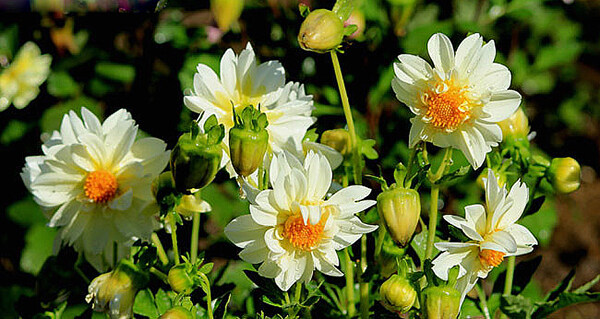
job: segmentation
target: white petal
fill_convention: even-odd
[[[452,43],[446,35],[439,33],[435,33],[429,40],[427,45],[429,54],[434,64],[435,68],[447,73],[454,67],[454,53]]]
[[[263,210],[260,206],[252,205],[249,207],[252,218],[257,224],[265,226],[273,226],[277,225],[277,215],[268,209]]]
[[[263,241],[264,234],[268,228],[260,225],[255,222],[250,215],[243,215],[236,218],[229,223],[225,228],[224,232],[228,239],[232,242],[237,246],[241,248],[245,247],[252,242],[257,241]]]
[[[487,121],[492,122],[499,122],[509,117],[516,111],[519,106],[521,102],[521,95],[517,92],[513,90],[506,90],[492,93],[490,100],[483,108],[484,112],[490,116],[483,118]]]
[[[412,83],[416,82],[416,80],[424,80],[429,79],[432,75],[433,71],[430,65],[425,60],[418,56],[407,54],[402,54],[398,56],[398,60],[402,63],[399,64],[395,63],[394,68],[396,76],[405,82]]]
[[[477,57],[482,45],[483,41],[482,37],[476,33],[469,36],[462,41],[459,45],[456,51],[456,55],[455,60],[456,68],[461,74],[468,73],[467,70],[473,70],[476,61],[472,61]]]
[[[517,248],[517,244],[514,238],[510,234],[509,232],[505,231],[498,231],[487,236],[486,241],[481,244],[481,249],[488,249],[497,251],[505,253],[514,253]]]
[[[515,240],[518,246],[533,245],[537,245],[538,242],[532,233],[525,227],[521,225],[517,224],[513,224],[506,229],[505,229]]]

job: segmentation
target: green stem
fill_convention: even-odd
[[[348,247],[343,250],[344,258],[346,263],[345,270],[347,306],[347,311],[348,317],[353,317],[356,311],[354,297],[354,266],[348,251],[350,247]]]
[[[366,282],[361,279],[359,284],[360,298],[360,304],[361,318],[365,319],[369,318],[369,282]],[[361,255],[359,273],[359,278],[362,278],[362,276],[366,270],[367,266],[367,238],[364,234],[361,238]]]
[[[118,245],[116,241],[114,241],[113,244],[113,269],[116,268],[118,261]]]
[[[439,187],[436,183],[439,179],[441,179],[449,166],[447,165],[450,161],[452,154],[452,148],[446,148],[442,161],[435,174],[430,174],[429,179],[432,185],[431,189],[430,208],[430,212],[428,228],[427,247],[426,245],[425,259],[431,259],[432,255],[435,238],[435,234],[437,225],[438,209]]]
[[[431,258],[433,250],[436,229],[437,225],[438,207],[439,188],[437,185],[433,185],[431,189],[430,208],[430,212],[428,228],[427,244],[426,246],[425,259]]]
[[[504,289],[504,295],[511,295],[512,291],[512,286],[514,274],[515,266],[515,256],[508,257],[506,275]]]
[[[168,283],[168,276],[156,268],[155,267],[151,267],[149,270],[149,271],[160,279],[165,283]]]
[[[479,284],[476,284],[475,287],[477,293],[480,300],[480,305],[483,311],[484,315],[486,319],[491,319],[490,312],[488,307],[485,293]]]
[[[80,267],[84,262],[85,259],[82,253],[80,253],[79,252],[78,257],[74,265],[74,268],[78,275],[80,275],[82,278],[86,283],[88,285],[90,284],[90,280],[81,269]]]
[[[335,50],[330,51],[336,79],[342,101],[342,105],[350,136],[350,144],[352,152],[352,161],[354,172],[354,176],[355,184],[362,184],[362,168],[360,162],[360,158],[357,145],[357,138],[354,123],[348,98],[339,61]]]
[[[173,215],[173,214],[177,214],[174,212],[170,213],[172,214],[169,218],[169,222],[171,229],[171,237],[174,254],[174,260],[176,265],[180,263],[179,258],[179,253],[177,239],[176,231],[177,227],[175,219]]]
[[[378,260],[379,256],[380,256],[385,237],[387,231],[384,223],[381,218],[380,220],[379,227],[377,236],[376,240],[376,244],[375,248],[374,255],[375,260]]]
[[[300,281],[296,283],[294,300],[297,305],[298,303],[299,305],[301,296],[302,290],[302,281],[301,283]]]
[[[200,272],[198,272],[198,273],[201,278],[205,283],[206,287],[205,291],[207,298],[207,311],[208,317],[209,319],[213,319],[212,301],[211,294],[210,286],[210,282],[208,278],[204,273]]]
[[[191,239],[191,262],[192,264],[196,262],[197,257],[198,253],[198,241],[199,237],[200,219],[200,212],[194,212],[193,215],[193,221]]]
[[[152,233],[151,238],[151,240],[154,245],[157,248],[157,252],[159,259],[163,265],[168,265],[169,261],[168,257],[157,234],[156,233]]]

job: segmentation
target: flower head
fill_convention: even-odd
[[[435,247],[443,252],[433,261],[433,270],[438,277],[447,280],[449,269],[459,264],[459,274],[457,285],[463,297],[472,289],[478,278],[486,278],[488,273],[502,262],[505,257],[522,255],[531,252],[537,241],[528,229],[516,223],[521,216],[528,201],[528,190],[526,185],[517,181],[508,193],[504,187],[500,187],[492,171],[488,170],[488,176],[485,182],[486,190],[486,206],[476,204],[465,207],[465,218],[448,215],[444,216],[445,221],[460,229],[470,240],[466,242],[448,242],[436,243]]]
[[[511,116],[521,102],[521,95],[515,91],[508,89],[511,79],[511,73],[505,66],[493,62],[496,53],[494,41],[483,44],[483,38],[478,34],[473,34],[462,41],[455,53],[452,44],[447,36],[439,33],[433,35],[428,42],[428,51],[435,67],[418,56],[403,54],[398,57],[400,62],[394,64],[395,77],[391,83],[398,99],[409,107],[416,116],[410,120],[412,124],[409,139],[409,143],[411,147],[421,140],[430,142],[439,147],[452,147],[460,150],[475,169],[481,166],[487,153],[502,140],[502,132],[497,123]]]
[[[7,69],[0,74],[0,112],[9,107],[11,103],[17,108],[21,109],[28,105],[39,93],[39,87],[46,79],[49,73],[52,57],[48,54],[42,55],[38,46],[32,42],[27,42],[19,50],[14,60]]]
[[[234,125],[233,106],[239,115],[246,106],[260,107],[261,112],[265,113],[269,124],[266,129],[269,134],[269,148],[274,151],[279,151],[292,141],[301,153],[302,140],[308,128],[315,122],[315,118],[311,117],[313,106],[312,96],[305,94],[303,85],[292,82],[285,83],[285,70],[278,61],[269,61],[258,65],[252,46],[248,43],[247,47],[238,56],[229,48],[220,60],[220,77],[209,66],[199,63],[194,78],[194,89],[192,94],[185,97],[184,102],[187,107],[194,112],[205,113],[203,119],[207,118],[212,114],[216,115],[218,122],[224,124],[226,133],[224,141],[227,145],[229,140],[228,132]],[[228,164],[228,170],[232,176],[236,175],[232,166]],[[223,166],[229,162],[229,156],[224,156],[222,162]]]
[[[132,242],[135,238],[149,238],[155,226],[155,214],[158,210],[151,189],[152,180],[165,168],[169,158],[164,141],[154,138],[146,138],[135,140],[138,128],[128,111],[122,109],[109,116],[102,124],[88,109],[81,108],[82,120],[73,111],[64,116],[59,131],[55,131],[42,147],[44,155],[27,157],[21,176],[36,201],[47,211],[50,227],[58,227],[61,241],[84,253],[87,259],[98,269],[105,269],[105,260],[112,260],[113,242],[121,244]],[[119,255],[125,255],[129,249],[119,244]]]
[[[331,184],[332,174],[331,167],[324,155],[309,151],[303,163],[292,155],[283,153],[274,156],[270,166],[269,176],[273,189],[264,190],[254,198],[250,198],[250,215],[244,215],[233,220],[225,229],[226,236],[242,250],[239,256],[245,261],[256,264],[262,263],[258,271],[263,276],[275,279],[276,284],[283,290],[287,291],[298,280],[310,281],[314,268],[329,276],[343,276],[342,272],[336,268],[340,264],[336,251],[351,245],[364,234],[376,230],[377,226],[364,224],[355,214],[374,205],[374,200],[363,200],[370,192],[369,188],[356,185],[345,188],[325,199]]]

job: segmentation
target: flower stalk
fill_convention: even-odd
[[[428,228],[427,246],[426,247],[425,258],[428,259],[432,257],[433,248],[435,239],[435,234],[437,225],[438,209],[439,187],[436,183],[443,175],[448,167],[447,163],[449,163],[452,156],[452,148],[446,148],[444,154],[442,161],[436,173],[429,176],[429,179],[432,184],[431,192],[430,205],[430,212]]]

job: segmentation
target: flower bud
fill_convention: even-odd
[[[174,266],[169,270],[168,275],[168,282],[171,288],[177,293],[182,293],[186,295],[190,295],[193,290],[199,286],[199,283],[197,279],[195,279],[195,273],[190,269],[189,264],[183,263]]]
[[[210,8],[213,15],[215,19],[219,29],[223,32],[227,32],[231,28],[232,24],[238,20],[241,15],[244,5],[244,0],[210,0]]]
[[[205,122],[204,133],[199,133],[199,129],[194,121],[191,132],[182,134],[171,154],[170,162],[170,166],[177,190],[182,193],[193,193],[209,184],[215,177],[219,169],[222,155],[222,149],[220,144],[224,136],[224,128],[222,124],[218,125],[214,114]]]
[[[526,138],[529,133],[529,124],[528,119],[525,113],[520,106],[510,117],[498,123],[501,129],[504,138],[510,137],[517,138]]]
[[[120,261],[116,268],[111,272],[103,274],[95,278],[90,284],[88,288],[88,294],[85,299],[88,303],[92,302],[92,308],[96,311],[108,313],[110,318],[128,318],[132,317],[132,309],[136,293],[148,283],[149,279],[148,274],[142,271],[134,264],[128,260],[125,259]]]
[[[269,135],[266,129],[268,123],[266,115],[252,106],[247,106],[240,114],[236,114],[234,108],[234,119],[235,125],[229,130],[229,138],[230,156],[233,167],[238,174],[245,177],[253,173],[262,163],[269,144]]]
[[[324,131],[321,136],[321,143],[330,147],[336,150],[345,156],[350,153],[351,148],[350,143],[350,136],[347,130],[339,128],[341,129],[336,129]]]
[[[417,190],[397,187],[385,191],[378,195],[377,200],[377,207],[380,217],[384,222],[389,233],[393,240],[402,247],[407,245],[415,231],[419,219],[421,208],[420,197]]]
[[[342,42],[344,34],[344,25],[340,18],[335,13],[330,10],[324,9],[318,9],[309,13],[301,25],[299,34],[298,35],[298,41],[301,47],[305,50],[321,53],[325,53],[339,47]]]
[[[395,274],[384,282],[380,288],[380,292],[382,303],[386,309],[396,312],[404,313],[408,312],[413,305],[417,297],[417,293],[407,279]]]
[[[166,311],[163,315],[158,318],[163,319],[193,319],[194,317],[190,311],[185,308],[181,306],[176,306]]]
[[[576,191],[580,186],[580,177],[581,169],[579,163],[574,159],[570,157],[564,158],[554,158],[551,163],[548,169],[547,174],[548,179],[557,193],[566,194]]]
[[[455,289],[447,285],[445,286],[431,286],[426,288],[422,293],[423,303],[423,312],[426,319],[454,319],[458,316],[460,309],[461,294]]]
[[[187,219],[192,217],[194,213],[198,212],[201,213],[208,212],[212,209],[209,203],[196,196],[195,194],[190,194],[186,195],[183,195],[179,203],[175,208],[175,211],[183,217]]]

